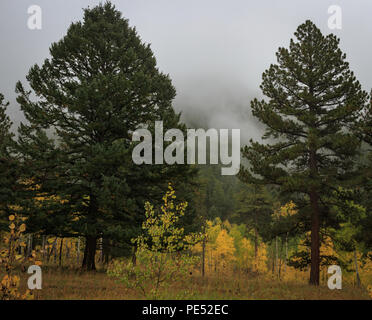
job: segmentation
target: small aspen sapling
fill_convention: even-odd
[[[176,195],[170,183],[168,189],[163,198],[163,204],[159,210],[155,210],[154,206],[147,201],[145,205],[145,211],[146,219],[142,225],[143,233],[131,241],[137,246],[135,266],[132,261],[127,262],[123,260],[114,260],[110,265],[108,269],[108,274],[119,279],[129,288],[135,289],[148,298],[158,299],[162,291],[174,282],[181,282],[188,275],[195,265],[197,258],[188,254],[188,252],[195,243],[199,241],[200,235],[195,233],[184,235],[184,228],[178,225],[179,220],[185,213],[187,206],[187,202],[175,203]]]

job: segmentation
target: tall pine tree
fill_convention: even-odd
[[[19,130],[19,148],[23,156],[23,164],[28,167],[29,180],[33,187],[30,201],[37,194],[44,197],[43,206],[29,206],[28,213],[30,229],[61,236],[84,236],[86,240],[83,268],[90,270],[95,269],[95,256],[98,239],[129,241],[140,229],[144,211],[144,200],[160,199],[168,183],[173,182],[177,190],[183,189],[195,171],[188,166],[135,165],[132,160],[132,132],[144,124],[153,129],[155,120],[163,120],[165,128],[185,128],[179,121],[180,115],[174,112],[172,101],[176,93],[169,77],[158,70],[155,58],[149,45],[143,43],[137,33],[109,1],[91,9],[85,9],[83,22],[72,23],[64,37],[50,47],[51,58],[45,60],[42,66],[34,65],[26,76],[32,91],[27,91],[19,81],[16,88],[19,95],[17,100],[30,124],[22,124]],[[182,183],[175,183],[176,178],[182,177]],[[38,98],[34,101],[31,92]]]
[[[349,128],[354,125],[366,105],[368,95],[362,89],[345,59],[346,55],[339,49],[339,40],[333,33],[326,36],[309,20],[300,25],[295,33],[296,40],[291,39],[289,49],[279,48],[277,55],[277,64],[273,64],[263,74],[261,87],[263,94],[269,99],[260,101],[255,98],[251,103],[252,113],[260,121],[266,125],[266,131],[262,139],[270,139],[268,144],[253,141],[242,149],[243,156],[250,161],[250,167],[241,170],[241,178],[252,183],[259,183],[279,185],[283,193],[293,193],[304,202],[298,206],[304,215],[304,223],[311,232],[311,261],[310,284],[319,285],[319,266],[320,228],[327,226],[331,219],[327,199],[336,186],[344,184],[353,173],[354,165],[354,157],[358,152],[360,145],[358,138],[350,132]]]

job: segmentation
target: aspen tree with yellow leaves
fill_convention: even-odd
[[[136,244],[136,263],[118,260],[114,260],[108,268],[108,275],[117,278],[130,288],[138,290],[146,297],[154,299],[158,299],[162,291],[172,283],[178,281],[183,281],[186,274],[192,271],[195,264],[195,259],[187,252],[196,242],[200,242],[200,235],[194,233],[188,234],[184,234],[184,228],[178,226],[178,221],[185,213],[188,204],[185,202],[175,203],[176,196],[173,187],[169,183],[168,190],[163,198],[163,205],[158,209],[148,202],[145,205],[145,209],[146,219],[142,225],[143,233],[132,241]]]
[[[298,211],[294,202],[293,201],[289,201],[278,209],[274,211],[273,216],[275,221],[277,222],[283,218],[287,218],[294,215],[298,213]],[[289,231],[285,231],[285,249],[284,270],[284,274],[286,271],[288,260],[288,243]],[[275,266],[274,268],[279,277],[278,260],[278,236],[276,236],[275,239]]]
[[[235,254],[236,250],[234,246],[234,241],[232,237],[228,235],[227,231],[223,228],[218,235],[215,242],[215,247],[213,251],[212,256],[216,265],[216,270],[223,272],[227,270],[229,265],[232,265],[236,261]]]

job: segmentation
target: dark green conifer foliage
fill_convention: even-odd
[[[4,99],[4,95],[0,94],[0,224],[4,220],[6,212],[8,206],[9,194],[10,191],[9,186],[9,178],[8,174],[9,158],[8,149],[9,143],[10,138],[11,140],[10,131],[11,123],[9,118],[6,114],[6,109],[7,103],[3,103]]]
[[[279,185],[282,193],[291,193],[303,199],[304,203],[299,206],[304,216],[304,223],[311,232],[311,261],[310,284],[319,285],[319,232],[321,227],[325,227],[329,219],[328,201],[330,192],[337,186],[342,185],[353,173],[355,155],[359,152],[360,143],[357,137],[348,129],[355,125],[366,105],[368,95],[362,89],[346,61],[346,55],[339,49],[339,40],[333,33],[326,36],[309,20],[304,23],[300,25],[295,33],[296,40],[291,39],[289,49],[279,48],[277,55],[277,64],[273,64],[263,74],[261,88],[267,100],[253,100],[251,106],[253,115],[267,127],[263,139],[269,139],[267,144],[251,141],[250,145],[242,148],[243,156],[250,161],[250,167],[241,170],[240,177],[248,182]]]
[[[13,133],[11,133],[11,129],[12,123],[6,113],[6,111],[8,104],[4,102],[4,96],[0,93],[0,225],[0,229],[6,226],[11,209],[10,206],[16,204],[16,199],[18,175],[18,168],[17,163],[12,153],[13,143]],[[5,222],[4,226],[1,224]]]

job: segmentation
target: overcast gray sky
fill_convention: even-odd
[[[372,46],[370,42],[372,31],[372,0],[262,0],[258,1],[240,0],[112,0],[114,4],[137,30],[144,41],[151,44],[161,70],[170,75],[177,90],[177,97],[174,103],[176,110],[182,110],[184,119],[188,123],[217,128],[240,128],[243,141],[249,138],[258,138],[260,134],[249,110],[250,100],[256,96],[260,96],[259,86],[262,73],[271,63],[275,62],[275,53],[279,46],[288,46],[289,41],[297,27],[307,19],[311,19],[326,34],[332,32],[341,38],[341,48],[346,53],[352,69],[367,92],[372,88]],[[25,75],[34,63],[40,64],[49,54],[48,48],[52,42],[57,41],[64,35],[71,22],[82,19],[82,8],[99,4],[99,0],[0,0],[0,90],[11,103],[10,115],[14,123],[18,124],[22,117],[15,101],[14,87],[17,80],[25,81]],[[42,10],[42,30],[30,30],[27,26],[28,15],[27,10],[30,5],[39,5]],[[339,5],[342,10],[342,30],[332,30],[328,28],[328,9],[329,5]]]

